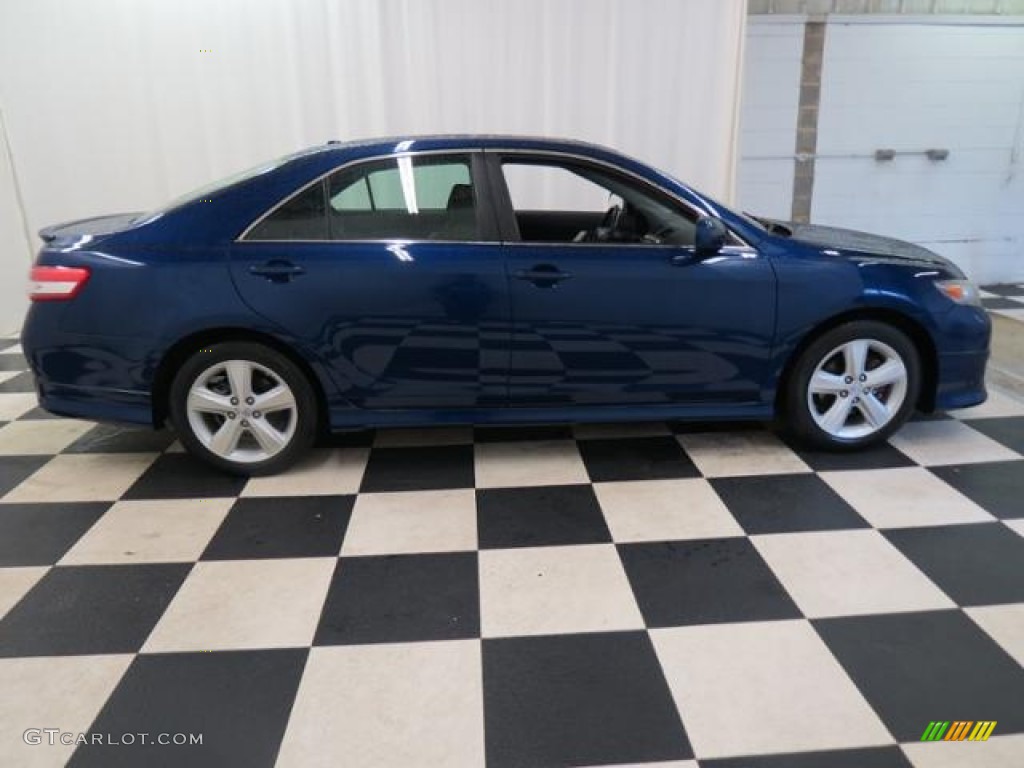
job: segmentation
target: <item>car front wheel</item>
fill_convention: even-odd
[[[180,369],[172,384],[170,408],[172,420],[184,446],[193,454],[225,471],[243,475],[264,475],[276,473],[293,463],[312,443],[316,426],[316,400],[307,378],[295,364],[276,350],[252,342],[226,342],[201,349],[191,356]]]
[[[823,334],[808,346],[795,365],[785,393],[787,423],[797,436],[812,447],[842,450],[859,448],[883,441],[903,424],[914,409],[920,386],[920,365],[918,353],[912,341],[899,329],[881,322],[864,320],[846,323]]]

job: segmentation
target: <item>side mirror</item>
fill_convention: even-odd
[[[695,245],[695,255],[700,258],[711,256],[718,253],[726,244],[728,237],[728,231],[724,224],[717,218],[705,216],[698,219],[696,224]]]

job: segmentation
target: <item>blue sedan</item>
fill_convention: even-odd
[[[250,475],[274,473],[295,461],[321,432],[349,428],[446,424],[685,419],[710,420],[780,420],[804,445],[828,449],[856,449],[884,440],[916,410],[960,408],[984,402],[990,324],[975,287],[953,263],[921,247],[869,234],[769,220],[735,212],[662,172],[603,147],[563,140],[467,136],[408,138],[329,144],[294,154],[231,178],[149,213],[100,217],[46,228],[30,281],[31,305],[22,336],[42,407],[59,415],[161,426],[170,421],[188,450],[225,471]]]

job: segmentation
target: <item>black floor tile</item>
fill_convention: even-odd
[[[161,453],[168,448],[175,439],[174,433],[169,430],[155,430],[150,428],[114,425],[110,424],[98,424],[67,447],[62,453]]]
[[[0,496],[3,496],[51,460],[52,456],[6,456],[0,458]]]
[[[1024,732],[1024,669],[961,611],[942,611],[813,620],[814,627],[884,723],[899,741],[918,741],[931,720],[997,720],[999,733]]]
[[[1001,518],[1024,517],[1024,461],[1001,462],[930,467],[930,471],[990,513]]]
[[[911,764],[900,749],[896,746],[824,751],[715,759],[699,761],[701,768],[912,768]]]
[[[138,651],[190,570],[191,564],[152,564],[148,565],[58,567],[50,570],[0,622],[0,657],[130,653]]]
[[[985,291],[1003,297],[1012,296],[1016,296],[1024,298],[1024,287],[1017,284],[1008,283],[1006,284],[1000,284],[986,285],[981,288]]]
[[[564,766],[633,763],[688,759],[693,753],[647,634],[629,632],[483,640],[483,670],[487,766],[491,768],[530,766]]]
[[[131,744],[79,746],[68,765],[74,768],[134,768],[138,766],[188,766],[192,768],[221,768],[225,766],[270,767],[274,765],[308,653],[306,649],[277,649],[273,650],[144,655],[136,658],[90,728],[91,733],[122,734],[148,733],[155,743],[158,734],[202,734],[202,744],[191,745]]]
[[[109,502],[93,503],[34,503],[0,504],[0,567],[54,565],[71,547],[103,514],[110,507]]]
[[[160,456],[124,494],[123,499],[164,499],[225,497],[238,496],[248,479],[222,472],[187,454],[170,453]]]
[[[57,414],[50,413],[42,408],[37,406],[18,417],[18,421],[41,420],[49,420],[66,418]]]
[[[35,391],[34,379],[30,371],[26,371],[0,383],[0,393],[30,393]]]
[[[620,556],[647,626],[658,627],[796,618],[802,615],[788,594],[747,538],[733,538],[617,545]]]
[[[318,446],[339,448],[350,447],[364,447],[372,445],[376,432],[375,430],[365,429],[367,430],[354,430],[328,433],[318,436],[316,443]]]
[[[581,455],[591,480],[595,482],[700,477],[700,472],[675,438],[670,436],[637,437],[636,438],[580,440],[578,444]]]
[[[756,534],[862,528],[869,527],[867,522],[829,486],[815,474],[794,474],[711,479],[711,484],[733,515],[748,534]]]
[[[1000,523],[993,523],[885,530],[882,534],[959,605],[964,606],[1024,602],[1024,539]]]
[[[554,425],[500,426],[479,426],[474,429],[474,442],[492,442],[535,441],[573,439],[571,426],[562,424]]]
[[[889,443],[883,443],[866,449],[850,452],[840,452],[807,450],[791,441],[787,441],[803,461],[815,471],[831,471],[893,468],[916,466],[916,463]]]
[[[1024,415],[1014,417],[977,419],[964,421],[971,427],[1018,453],[1024,454]]]
[[[683,434],[733,432],[746,432],[766,430],[769,426],[766,422],[746,421],[728,421],[715,421],[711,422],[699,421],[668,421],[669,428],[676,434]]]
[[[598,543],[611,541],[611,537],[592,486],[588,485],[564,485],[477,490],[477,523],[480,548],[500,548]]]
[[[314,496],[310,497],[288,497],[242,498],[236,502],[205,550],[202,559],[213,560],[224,560],[337,556],[349,522],[354,501],[354,496]]]
[[[473,445],[455,445],[447,446],[376,448],[371,453],[362,481],[361,492],[428,490],[456,488],[473,488],[475,478]]]
[[[1024,309],[1024,301],[1017,301],[1009,298],[999,297],[997,298],[982,298],[982,305],[985,309],[990,310]]]
[[[315,645],[332,645],[389,642],[404,642],[477,637],[479,633],[479,598],[477,554],[462,553],[400,555],[346,558],[340,561],[332,580],[316,634]]]

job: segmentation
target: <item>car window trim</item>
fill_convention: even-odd
[[[471,147],[463,149],[448,149],[419,150],[378,154],[346,161],[321,174],[277,202],[249,224],[234,240],[234,244],[253,243],[301,243],[364,244],[401,242],[405,244],[427,243],[446,244],[587,247],[613,245],[608,243],[579,243],[556,241],[532,242],[504,237],[509,224],[502,218],[514,213],[506,184],[500,169],[500,156],[511,154],[562,158],[599,166],[627,176],[652,189],[700,216],[712,215],[667,188],[617,164],[582,154],[559,150],[488,147]],[[328,177],[341,170],[376,161],[394,158],[461,154],[470,156],[474,185],[478,192],[478,203],[484,208],[483,217],[490,217],[496,236],[492,239],[470,240],[435,240],[392,238],[371,238],[336,240],[298,239],[245,239],[249,232],[280,208],[315,184],[325,184]],[[744,252],[757,253],[757,249],[732,229],[727,227],[733,241],[726,246],[729,252]],[[693,250],[692,246],[646,243],[614,243],[614,247],[685,250]],[[518,235],[517,226],[513,231]]]
[[[501,206],[501,211],[495,211],[504,226],[502,234],[510,228],[509,215],[513,218],[511,229],[518,239],[503,238],[504,245],[529,246],[571,246],[590,247],[669,248],[675,250],[693,250],[692,246],[650,243],[620,243],[545,241],[523,241],[514,222],[515,213],[501,167],[501,156],[516,154],[539,158],[548,157],[566,159],[608,170],[626,176],[658,194],[665,196],[695,214],[697,218],[713,215],[707,211],[703,211],[677,194],[633,171],[611,162],[585,155],[558,150],[485,147],[483,151],[485,156],[494,159],[486,165],[491,177],[491,186],[496,206]],[[733,242],[726,244],[730,251],[757,252],[752,245],[726,225]]]
[[[312,179],[274,204],[247,226],[234,240],[233,244],[258,243],[272,243],[363,244],[400,242],[404,244],[429,243],[440,244],[491,245],[500,244],[500,233],[494,220],[494,212],[486,184],[488,176],[484,169],[484,154],[482,148],[473,147],[464,149],[417,150],[374,155],[346,161]],[[292,200],[318,184],[324,187],[325,205],[330,205],[326,185],[327,179],[337,172],[361,165],[379,161],[407,157],[411,158],[437,155],[466,156],[470,159],[470,170],[477,198],[477,220],[483,231],[492,230],[494,239],[463,240],[391,238],[317,239],[288,238],[284,239],[247,239],[248,234],[266,219]]]

